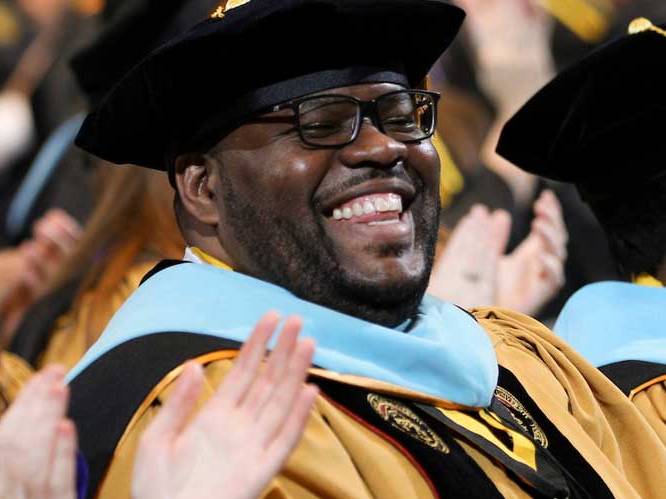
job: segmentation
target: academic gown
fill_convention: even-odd
[[[386,345],[402,345],[392,367],[379,341],[361,348],[367,332],[372,340],[376,326],[301,302],[306,332],[314,326],[356,325],[359,329],[338,345],[336,335],[320,336],[310,380],[321,388],[303,438],[281,473],[269,485],[261,497],[280,498],[434,498],[439,497],[526,498],[530,497],[655,498],[663,497],[663,471],[666,467],[666,450],[627,398],[597,370],[539,323],[516,313],[493,309],[475,310],[472,317],[453,307],[428,301],[435,314],[425,313],[419,322],[426,323],[441,312],[447,323],[445,342],[419,335],[418,327],[407,333],[386,332]],[[203,331],[205,321],[229,300],[234,306],[223,311],[236,316],[243,299],[247,277],[234,278],[233,295],[210,294],[213,306],[180,280],[190,272],[203,293],[215,284],[214,278],[232,280],[211,267],[186,264],[158,271],[144,283],[112,321],[104,335],[69,376],[72,393],[71,416],[78,425],[83,461],[90,477],[88,498],[129,498],[132,466],[139,438],[168,396],[185,360],[193,358],[205,367],[206,384],[201,404],[212,394],[233,365],[243,332],[224,317],[212,320],[223,326]],[[282,309],[297,298],[271,289],[272,303],[262,302],[262,293],[245,301]],[[168,329],[164,317],[180,306],[186,318],[174,313],[174,329]],[[202,312],[196,316],[187,313],[190,301]],[[357,342],[356,357],[345,350],[350,342]],[[430,362],[440,354],[449,366]],[[144,322],[132,332],[132,321]],[[317,323],[319,312],[327,321]],[[412,348],[422,342],[425,349]],[[151,297],[151,289],[161,293]]]
[[[19,357],[7,352],[0,352],[0,417],[6,411],[8,407],[15,399],[23,386],[33,374],[31,367]]]
[[[555,327],[555,332],[576,349],[580,354],[597,367],[623,391],[645,417],[662,441],[666,445],[666,289],[621,282],[601,282],[582,288],[571,298],[561,312]]]
[[[89,285],[81,292],[82,279],[76,279],[40,301],[30,308],[20,325],[10,347],[10,351],[26,360],[37,369],[56,363],[71,369],[79,361],[89,347],[97,340],[116,311],[136,289],[144,275],[157,264],[157,259],[133,264],[124,272],[123,277],[112,285],[107,284],[108,277],[116,271],[114,267],[105,269],[94,285]]]

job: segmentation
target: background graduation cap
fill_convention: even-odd
[[[212,9],[217,5],[218,0],[106,0],[104,9],[99,16],[100,29],[95,39],[72,58],[71,65],[80,86],[87,96],[93,108],[101,99],[121,78],[154,49],[174,37],[184,32],[198,22],[207,18]]]
[[[368,82],[390,82],[417,87],[433,64],[454,38],[464,18],[463,11],[441,0],[236,0],[226,2],[208,19],[154,52],[130,72],[100,103],[88,117],[77,139],[77,144],[85,150],[114,163],[131,163],[164,171],[179,154],[208,150],[230,131],[252,115],[294,98],[330,88]]]
[[[644,19],[637,19],[630,26],[630,34],[603,46],[581,61],[563,72],[533,97],[504,127],[497,150],[499,154],[525,171],[552,179],[576,184],[583,197],[594,208],[613,198],[640,195],[640,188],[651,180],[666,174],[666,89],[666,31]]]

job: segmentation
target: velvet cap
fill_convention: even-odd
[[[104,8],[98,17],[99,31],[94,39],[74,55],[70,63],[79,85],[87,96],[92,107],[96,106],[102,98],[121,78],[154,49],[188,29],[205,17],[215,5],[216,0],[107,0]]]
[[[604,45],[576,64],[561,73],[523,106],[508,122],[503,129],[497,150],[499,154],[525,171],[555,180],[576,184],[584,199],[592,203],[626,195],[640,195],[640,186],[666,173],[666,33],[663,26],[655,26],[645,19],[637,19],[630,26],[630,34]]]
[[[208,18],[153,52],[128,73],[103,99],[87,118],[77,139],[77,145],[91,153],[116,164],[130,163],[160,170],[167,170],[179,154],[208,151],[226,134],[254,115],[269,111],[275,105],[309,94],[333,88],[363,83],[389,82],[407,86],[417,86],[456,35],[465,16],[462,10],[441,0],[227,0]]]

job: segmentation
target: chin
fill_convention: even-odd
[[[391,249],[385,248],[380,254],[368,255],[364,258],[360,258],[346,265],[345,272],[351,280],[361,281],[365,284],[373,284],[378,287],[403,286],[411,282],[420,282],[429,271],[426,259],[423,254],[415,252],[408,254],[401,252],[395,252],[391,254]]]

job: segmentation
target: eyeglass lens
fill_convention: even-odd
[[[334,146],[348,144],[357,135],[361,120],[361,103],[346,96],[315,96],[300,103],[298,107],[298,116],[301,135],[307,144],[319,146]],[[431,136],[435,125],[435,103],[432,95],[416,92],[396,92],[379,97],[376,101],[376,123],[382,132],[399,141],[406,142],[422,140]]]

